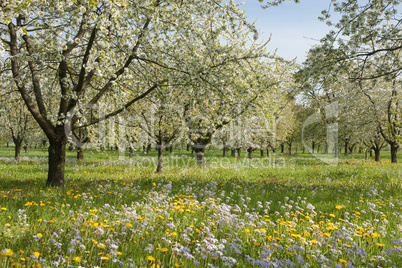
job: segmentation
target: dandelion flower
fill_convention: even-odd
[[[11,249],[7,249],[7,248],[3,250],[0,252],[0,255],[10,257],[14,256],[13,255],[13,251]]]
[[[155,261],[155,258],[151,256],[149,256],[148,255],[147,260],[152,262]]]
[[[79,262],[81,261],[81,257],[77,256],[73,258],[74,261]]]
[[[100,243],[97,245],[97,247],[102,249],[106,247],[104,244]]]
[[[339,261],[340,264],[347,264],[348,263],[347,260],[341,259]]]
[[[33,255],[38,258],[39,258],[40,254],[39,252],[34,252]]]

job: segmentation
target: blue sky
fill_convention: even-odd
[[[260,3],[256,0],[246,0],[243,5],[238,8],[245,10],[249,21],[252,22],[257,20],[256,26],[262,33],[261,38],[267,40],[272,32],[272,39],[267,47],[268,51],[273,51],[277,48],[278,54],[286,59],[292,59],[297,57],[297,63],[302,63],[305,59],[306,53],[317,41],[328,33],[330,29],[325,23],[318,20],[322,10],[328,9],[331,0],[303,0],[298,4],[291,2],[286,2],[279,6],[266,9],[262,9]],[[242,2],[237,0],[236,3]]]

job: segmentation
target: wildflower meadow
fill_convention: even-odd
[[[402,169],[388,160],[379,163],[350,157],[340,160],[336,166],[306,156],[264,159],[265,166],[253,166],[250,160],[232,160],[229,166],[220,166],[212,162],[200,167],[190,161],[188,166],[172,161],[163,174],[154,173],[154,167],[143,158],[121,159],[105,154],[90,153],[85,161],[68,160],[66,186],[62,188],[45,188],[46,162],[37,151],[37,157],[23,157],[19,163],[5,157],[0,160],[1,191],[0,200],[0,267],[401,267],[402,263]],[[188,152],[179,159],[191,158]]]

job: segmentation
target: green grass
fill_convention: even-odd
[[[139,152],[132,160],[121,158],[116,151],[86,151],[84,161],[75,161],[75,152],[68,152],[66,167],[66,188],[46,188],[46,151],[32,149],[18,164],[8,158],[0,160],[0,251],[0,267],[41,265],[54,267],[58,266],[111,267],[128,266],[193,267],[198,263],[201,267],[216,266],[258,267],[272,263],[288,267],[283,262],[291,260],[295,267],[302,267],[302,263],[319,267],[351,264],[357,267],[399,267],[402,262],[401,243],[402,235],[401,215],[402,209],[402,164],[393,165],[386,159],[379,163],[364,160],[364,154],[347,156],[334,165],[319,161],[310,155],[291,156],[276,154],[260,160],[256,151],[254,160],[228,158],[223,162],[220,151],[206,151],[207,163],[202,167],[196,166],[190,152],[182,151],[166,152],[164,174],[154,174],[155,150],[147,156]],[[13,148],[1,148],[0,156],[13,157]]]

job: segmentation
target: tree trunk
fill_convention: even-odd
[[[368,160],[368,150],[365,150],[365,160]]]
[[[370,148],[369,153],[370,157],[374,156],[372,154],[372,150]]]
[[[77,148],[77,160],[81,160],[79,161],[83,160],[84,156],[84,145],[79,146],[75,147]]]
[[[148,144],[146,149],[146,153],[148,156],[150,149],[151,151],[151,144]]]
[[[292,152],[292,143],[288,143],[288,152],[290,156]]]
[[[279,146],[281,146],[281,153],[284,153],[284,144],[283,143]]]
[[[9,148],[9,141],[7,141],[7,148]]]
[[[250,159],[252,159],[252,156],[253,148],[249,147],[247,150],[247,157]]]
[[[232,157],[236,157],[236,150],[235,149],[231,149],[231,155]]]
[[[23,140],[21,139],[14,139],[15,149],[15,160],[18,161],[20,160],[20,155],[23,143]]]
[[[129,157],[130,159],[133,158],[133,153],[134,151],[132,147],[129,147]]]
[[[195,157],[197,164],[202,165],[204,164],[204,157],[205,147],[200,147],[202,148],[193,148],[195,152]]]
[[[375,161],[378,162],[380,161],[380,153],[381,149],[376,147],[377,148],[373,148],[375,156]]]
[[[225,145],[223,148],[223,157],[227,156],[226,155],[226,153],[227,149]]]
[[[191,150],[190,149],[190,145],[191,144],[187,143],[187,151]]]
[[[46,185],[49,186],[64,186],[64,174],[65,166],[66,144],[67,140],[64,134],[64,126],[57,126],[56,131],[58,134],[56,139],[49,141],[50,145],[48,150],[49,154],[48,168],[48,177]]]
[[[326,143],[325,148],[325,154],[328,154],[329,145],[327,141]]]
[[[315,141],[312,141],[312,154],[314,154],[315,148]]]
[[[395,142],[391,144],[390,143],[391,149],[391,163],[397,163],[397,154],[399,147],[399,145]]]
[[[344,148],[345,152],[345,155],[348,155],[348,142],[346,139]]]
[[[29,152],[29,147],[26,143],[24,146],[25,147],[23,147],[26,154]]]
[[[270,151],[268,146],[267,151],[267,157],[271,156],[270,155]]]
[[[320,151],[320,144],[317,145],[317,149],[316,153],[318,154]]]
[[[260,149],[261,158],[262,157],[264,157],[264,149]]]
[[[163,171],[163,145],[159,144],[155,147],[157,147],[158,157],[158,162],[157,166],[156,173],[162,173]]]
[[[169,152],[172,153],[173,149],[173,144],[170,144],[169,147]]]
[[[240,159],[241,157],[241,148],[238,148],[236,149],[237,153],[237,159]]]

